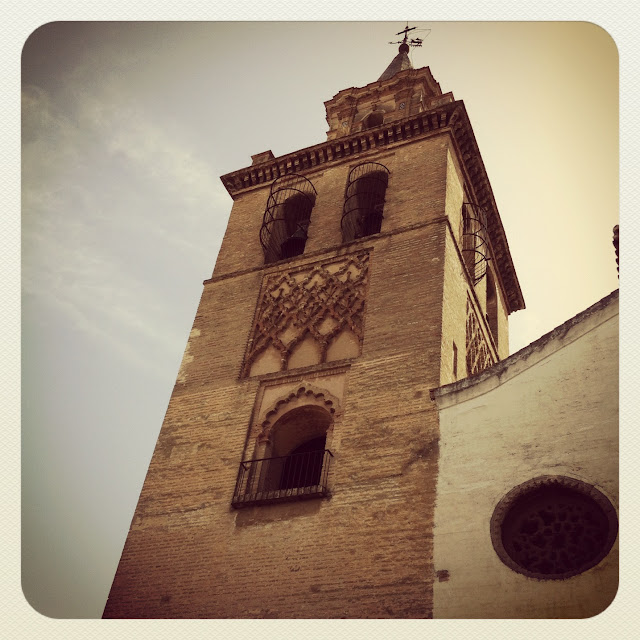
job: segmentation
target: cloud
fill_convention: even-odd
[[[113,132],[108,143],[109,153],[119,154],[146,177],[159,184],[163,184],[166,190],[180,196],[189,205],[207,203],[226,205],[228,197],[218,178],[213,173],[211,165],[194,156],[193,150],[187,149],[176,142],[167,132],[150,122],[141,110],[129,108],[124,112],[113,114],[111,125]]]
[[[213,170],[195,152],[134,105],[124,105],[107,81],[103,94],[90,94],[75,86],[73,108],[64,109],[47,91],[35,86],[25,86],[23,94],[23,289],[51,309],[67,317],[76,328],[113,347],[135,365],[149,367],[141,352],[174,353],[185,341],[166,295],[167,289],[176,288],[183,274],[197,272],[196,278],[186,277],[196,288],[211,267],[212,250],[203,245],[203,237],[212,237],[214,246],[221,240],[226,217],[211,215],[213,207],[228,207],[228,199]]]

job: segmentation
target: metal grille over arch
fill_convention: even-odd
[[[386,192],[390,170],[382,164],[371,162],[358,165],[351,170],[349,174],[341,223],[343,241],[348,242],[380,232]]]
[[[317,192],[312,183],[306,178],[298,174],[289,174],[276,179],[272,184],[260,231],[260,241],[264,251],[265,263],[270,263],[294,257],[303,253],[306,242],[309,223]]]
[[[487,268],[488,238],[486,213],[482,207],[476,203],[466,202],[462,205],[462,253],[474,286],[485,276]]]

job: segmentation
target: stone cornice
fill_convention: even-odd
[[[242,193],[251,189],[269,184],[278,177],[291,173],[299,173],[304,174],[353,155],[380,150],[391,145],[425,137],[447,127],[453,111],[451,107],[461,103],[453,102],[447,105],[448,109],[440,107],[371,129],[334,140],[330,140],[292,153],[221,176],[222,183],[233,198]]]
[[[506,292],[509,313],[525,308],[524,301],[509,249],[508,244],[489,181],[463,101],[451,101],[426,111],[359,133],[328,141],[224,175],[220,178],[233,199],[245,192],[268,185],[280,176],[292,173],[308,174],[345,160],[349,158],[422,139],[438,133],[449,132],[457,149],[460,162],[476,202],[484,208],[487,214],[489,237],[498,272]]]

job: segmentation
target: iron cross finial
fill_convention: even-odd
[[[411,46],[418,47],[422,45],[422,38],[413,38],[408,41],[408,32],[413,30],[418,27],[413,27],[409,28],[407,23],[406,27],[401,31],[396,34],[397,35],[404,34],[403,41],[391,42],[388,44],[398,44],[405,45],[405,47]]]
[[[408,32],[417,28],[417,27],[408,28],[408,22],[406,26],[406,28],[396,34],[397,35],[403,34],[404,33],[403,43],[407,43],[407,36]]]

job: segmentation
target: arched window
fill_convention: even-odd
[[[323,497],[328,494],[327,479],[332,454],[326,447],[327,432],[333,422],[332,415],[325,409],[316,405],[303,405],[292,409],[280,417],[273,426],[267,441],[258,442],[256,450],[257,455],[253,460],[242,461],[233,503],[234,507],[303,498]]]
[[[383,124],[384,120],[384,111],[373,111],[364,118],[363,123],[363,130],[372,128]]]
[[[311,182],[302,176],[295,174],[291,174],[277,179],[272,185],[260,232],[260,239],[265,255],[265,262],[269,263],[285,259],[289,259],[302,254],[305,247],[312,208],[315,202],[316,191]]]
[[[379,233],[381,228],[389,171],[384,165],[377,163],[364,163],[353,168],[349,174],[341,223],[343,239],[345,243],[356,239]]]

